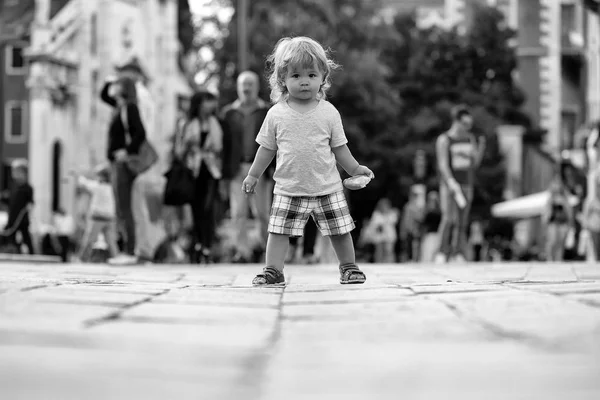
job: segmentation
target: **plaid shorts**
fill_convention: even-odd
[[[286,235],[296,237],[303,235],[305,225],[311,215],[324,236],[339,235],[345,234],[350,232],[356,227],[350,214],[348,205],[344,193],[341,191],[329,195],[314,197],[293,197],[275,194],[273,200],[268,228],[269,233]]]

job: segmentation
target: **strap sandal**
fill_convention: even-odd
[[[283,273],[277,269],[272,267],[266,267],[263,269],[263,273],[259,274],[254,278],[252,282],[253,286],[285,286],[285,278]]]
[[[340,284],[363,284],[366,280],[366,275],[354,264],[347,264],[339,267],[340,275]]]

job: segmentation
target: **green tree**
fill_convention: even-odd
[[[193,49],[195,30],[193,19],[188,0],[178,0],[178,38],[180,43],[182,47],[182,52],[187,53]]]

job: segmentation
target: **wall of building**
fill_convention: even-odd
[[[586,13],[586,55],[587,73],[586,80],[587,92],[586,90],[587,121],[596,121],[600,120],[600,17],[595,13],[588,10]]]
[[[5,183],[7,182],[5,174],[7,170],[6,166],[15,158],[28,158],[29,122],[28,91],[25,84],[27,73],[27,67],[23,68],[20,72],[12,71],[8,65],[11,57],[8,54],[13,46],[19,46],[23,47],[27,46],[27,42],[20,40],[8,40],[0,44],[0,78],[2,85],[0,107],[0,129],[1,135],[0,140],[2,143],[0,149],[1,153],[2,165],[0,169],[0,189],[4,189]],[[15,104],[19,104],[23,105],[21,123],[21,128],[23,136],[19,138],[11,138],[8,130],[10,128],[8,107]]]
[[[30,90],[32,133],[31,152],[32,184],[36,191],[36,220],[43,224],[50,222],[58,190],[60,206],[70,212],[75,212],[75,183],[69,171],[85,172],[106,161],[107,132],[112,110],[99,99],[100,90],[105,78],[115,74],[115,66],[123,64],[133,56],[138,57],[151,78],[148,87],[155,104],[155,111],[146,127],[149,139],[162,155],[166,156],[168,149],[168,138],[172,133],[175,121],[177,96],[181,89],[177,58],[177,0],[151,0],[140,2],[127,2],[119,0],[100,0],[96,1],[70,0],[57,13],[51,21],[39,21],[34,24],[32,33],[33,49],[41,53],[51,53],[58,61],[39,61],[32,70]],[[66,81],[74,97],[66,104],[59,105],[52,101],[52,88],[59,81]],[[155,167],[155,174],[160,177],[166,165],[166,157],[162,158],[163,165]],[[60,154],[58,173],[55,167],[57,148]],[[51,69],[53,79],[45,79]]]

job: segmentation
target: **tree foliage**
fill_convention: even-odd
[[[477,133],[487,136],[488,147],[480,173],[476,202],[480,213],[484,214],[491,204],[502,199],[504,168],[494,130],[503,121],[529,121],[518,111],[525,98],[513,80],[516,60],[511,43],[514,33],[506,24],[501,13],[494,8],[476,7],[473,23],[465,33],[436,27],[418,28],[414,15],[398,15],[391,24],[382,17],[380,1],[344,0],[256,0],[250,2],[248,26],[250,68],[263,77],[261,96],[268,100],[268,88],[265,76],[265,59],[279,39],[286,36],[307,35],[321,42],[343,68],[334,74],[329,99],[341,112],[350,147],[357,159],[374,170],[376,178],[366,189],[352,193],[353,214],[360,220],[369,215],[376,201],[383,196],[389,196],[398,207],[406,200],[409,185],[413,183],[413,159],[417,150],[422,149],[428,154],[429,168],[426,181],[433,189],[437,182],[434,153],[435,138],[450,127],[449,111],[452,105],[461,102],[473,107]],[[237,13],[234,13],[221,44],[216,50],[216,62],[220,76],[220,91],[224,104],[235,99],[235,79],[238,73],[237,66]]]
[[[180,43],[182,47],[182,51],[184,54],[187,53],[193,49],[194,40],[195,34],[195,29],[193,19],[188,0],[178,0],[178,38]]]

